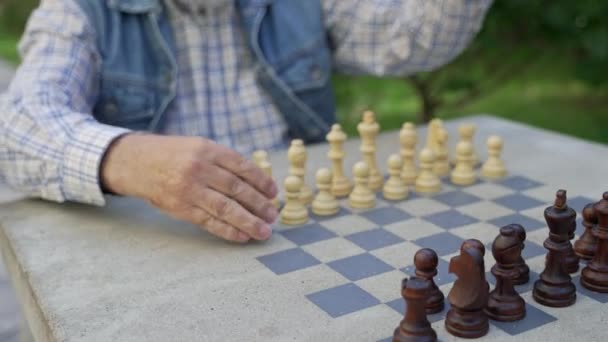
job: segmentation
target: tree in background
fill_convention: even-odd
[[[577,1],[510,0],[506,1],[495,1],[486,18],[483,29],[468,49],[451,63],[433,72],[417,74],[405,79],[416,91],[420,105],[420,121],[427,122],[433,118],[438,108],[456,110],[483,96],[491,93],[513,77],[521,76],[538,56],[546,55],[567,58],[575,63],[576,76],[581,80],[595,86],[605,86],[608,82],[608,22],[605,17],[608,12],[608,1],[600,0],[585,0]]]

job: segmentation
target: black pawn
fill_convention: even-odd
[[[583,220],[582,223],[585,228],[584,232],[581,236],[574,244],[574,251],[581,259],[586,260],[591,260],[594,256],[597,249],[597,239],[592,233],[593,226],[598,223],[598,218],[595,212],[594,207],[594,203],[588,203],[582,211],[582,216]]]
[[[569,238],[573,222],[576,217],[576,212],[567,206],[567,198],[565,189],[557,191],[554,205],[546,208],[544,212],[545,219],[550,230],[549,236],[544,242],[544,247],[549,251],[546,258],[545,268],[540,275],[540,279],[535,282],[533,292],[534,299],[540,304],[552,307],[566,307],[574,304],[576,300],[576,289],[569,274],[566,269],[563,261],[568,250]]]
[[[394,331],[393,342],[431,342],[437,340],[437,336],[435,331],[428,320],[425,307],[430,288],[430,283],[428,280],[412,277],[409,279],[404,279],[402,283],[402,296],[406,303],[406,310],[404,316],[399,325]]]
[[[515,321],[523,319],[526,315],[525,302],[521,296],[516,291],[514,287],[513,280],[518,278],[519,271],[517,262],[521,256],[521,240],[518,232],[512,226],[508,225],[501,228],[500,233],[493,242],[492,251],[496,263],[491,270],[496,279],[496,285],[494,290],[489,293],[488,304],[485,311],[489,318],[498,321]]]
[[[597,249],[593,258],[581,272],[580,284],[591,291],[603,293],[608,293],[608,192],[604,192],[601,200],[593,206],[599,222],[593,227],[592,233],[597,238]]]
[[[530,270],[528,266],[523,258],[520,253],[519,257],[516,263],[517,268],[519,272],[517,276],[512,280],[514,285],[521,285],[529,282],[529,274]],[[525,249],[526,232],[523,226],[516,224],[510,224],[509,226],[515,231],[521,242],[521,250]]]
[[[416,277],[430,281],[430,290],[426,305],[426,310],[427,314],[431,314],[441,312],[444,307],[444,296],[435,283],[433,277],[437,275],[438,257],[436,253],[431,249],[427,248],[423,248],[416,253],[414,257],[415,273]]]

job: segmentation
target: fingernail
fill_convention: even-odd
[[[262,240],[266,240],[267,239],[272,235],[272,231],[271,227],[267,225],[264,225],[260,227],[259,232],[260,237]]]
[[[273,206],[271,206],[267,209],[266,214],[266,218],[267,222],[273,224],[276,219],[278,216],[278,209]]]
[[[273,199],[278,193],[278,189],[276,183],[272,182],[268,190],[270,191],[268,191]]]

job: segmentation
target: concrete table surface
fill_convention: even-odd
[[[39,341],[321,341],[369,341],[372,336],[390,336],[399,319],[394,315],[387,321],[377,312],[341,320],[327,319],[320,310],[305,303],[302,293],[329,281],[325,272],[306,272],[295,278],[287,276],[280,279],[259,264],[254,257],[283,249],[286,240],[275,236],[265,243],[254,243],[244,246],[225,243],[190,225],[173,220],[138,200],[125,198],[110,198],[106,207],[100,208],[77,204],[57,204],[34,200],[18,200],[0,206],[0,242],[5,261],[33,335]],[[457,139],[457,126],[464,121],[477,123],[475,144],[481,159],[486,160],[485,140],[489,134],[500,134],[505,142],[503,157],[510,171],[544,181],[548,186],[540,190],[550,203],[557,188],[567,189],[569,195],[599,198],[607,185],[608,147],[486,116],[479,116],[445,122],[450,138],[450,154]],[[560,329],[553,329],[531,339],[562,340],[585,336],[590,340],[606,327],[606,307],[597,306],[560,320]],[[387,156],[398,151],[398,131],[382,133],[378,140],[378,163],[384,171]],[[308,146],[307,182],[312,186],[314,170],[329,163],[326,157],[327,145]],[[271,155],[274,176],[281,184],[287,173],[287,160],[285,151]],[[350,177],[350,168],[360,157],[358,139],[354,138],[346,143],[345,169]],[[425,127],[418,127],[419,147],[426,140]],[[399,283],[392,285],[397,296]]]

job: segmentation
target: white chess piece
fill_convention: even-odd
[[[332,178],[332,174],[330,170],[326,168],[320,168],[316,174],[316,183],[318,190],[318,192],[312,203],[312,212],[319,216],[330,216],[336,214],[339,210],[339,203],[334,196],[330,193]]]
[[[308,220],[308,213],[307,209],[301,201],[300,197],[302,182],[298,176],[291,175],[286,178],[284,184],[286,195],[285,204],[280,213],[281,223],[288,225],[297,225],[306,223]]]
[[[441,182],[438,176],[434,174],[433,169],[435,158],[434,154],[430,148],[423,148],[420,153],[419,157],[420,163],[420,171],[415,184],[415,189],[417,193],[427,194],[438,193],[441,189]]]
[[[312,190],[307,185],[305,179],[306,169],[307,153],[302,139],[295,139],[291,141],[290,146],[288,150],[288,159],[290,164],[289,173],[291,175],[297,176],[301,179],[302,183],[300,198],[304,205],[309,205],[312,201],[313,197]]]
[[[400,174],[402,168],[403,162],[402,158],[398,154],[394,154],[389,157],[388,162],[389,179],[385,183],[383,189],[383,195],[385,199],[397,201],[398,200],[402,200],[408,197],[408,188],[404,181],[401,179]]]
[[[454,184],[464,186],[473,184],[476,180],[476,175],[473,166],[471,162],[472,158],[472,152],[473,150],[472,145],[468,140],[463,140],[457,143],[456,150],[456,164],[451,174],[451,182]]]
[[[458,128],[460,140],[458,141],[465,141],[470,143],[472,151],[471,154],[471,164],[473,168],[477,167],[479,163],[479,159],[475,150],[473,141],[473,137],[476,131],[476,125],[471,123],[463,124]],[[452,163],[456,164],[456,157]]]
[[[363,156],[364,161],[366,162],[369,168],[369,188],[374,192],[382,188],[383,178],[378,169],[376,161],[376,144],[375,140],[378,134],[380,129],[379,125],[376,121],[375,114],[371,111],[365,111],[362,120],[357,127],[361,140],[360,150]]]
[[[481,168],[481,176],[490,179],[499,179],[505,177],[507,173],[503,160],[500,158],[503,146],[502,140],[499,136],[493,135],[488,138],[487,142],[488,158]]]
[[[401,148],[400,151],[401,157],[403,161],[403,165],[401,173],[401,177],[406,185],[414,185],[417,177],[417,171],[415,162],[417,139],[417,134],[414,123],[407,122],[403,124],[399,135]]]
[[[436,158],[434,164],[433,172],[438,176],[441,177],[449,175],[450,167],[448,157],[448,150],[447,146],[448,136],[448,131],[441,127],[437,129],[436,136],[436,149]]]
[[[361,161],[356,163],[353,167],[354,183],[354,187],[349,196],[349,204],[352,208],[361,209],[374,208],[376,201],[375,193],[368,187],[369,181],[369,168],[366,162]]]
[[[352,189],[352,184],[344,174],[343,169],[343,163],[345,155],[343,148],[343,144],[347,137],[345,133],[342,130],[340,124],[333,124],[331,130],[327,135],[326,138],[329,144],[328,158],[332,161],[332,175],[331,192],[334,196],[339,198],[348,196]]]

